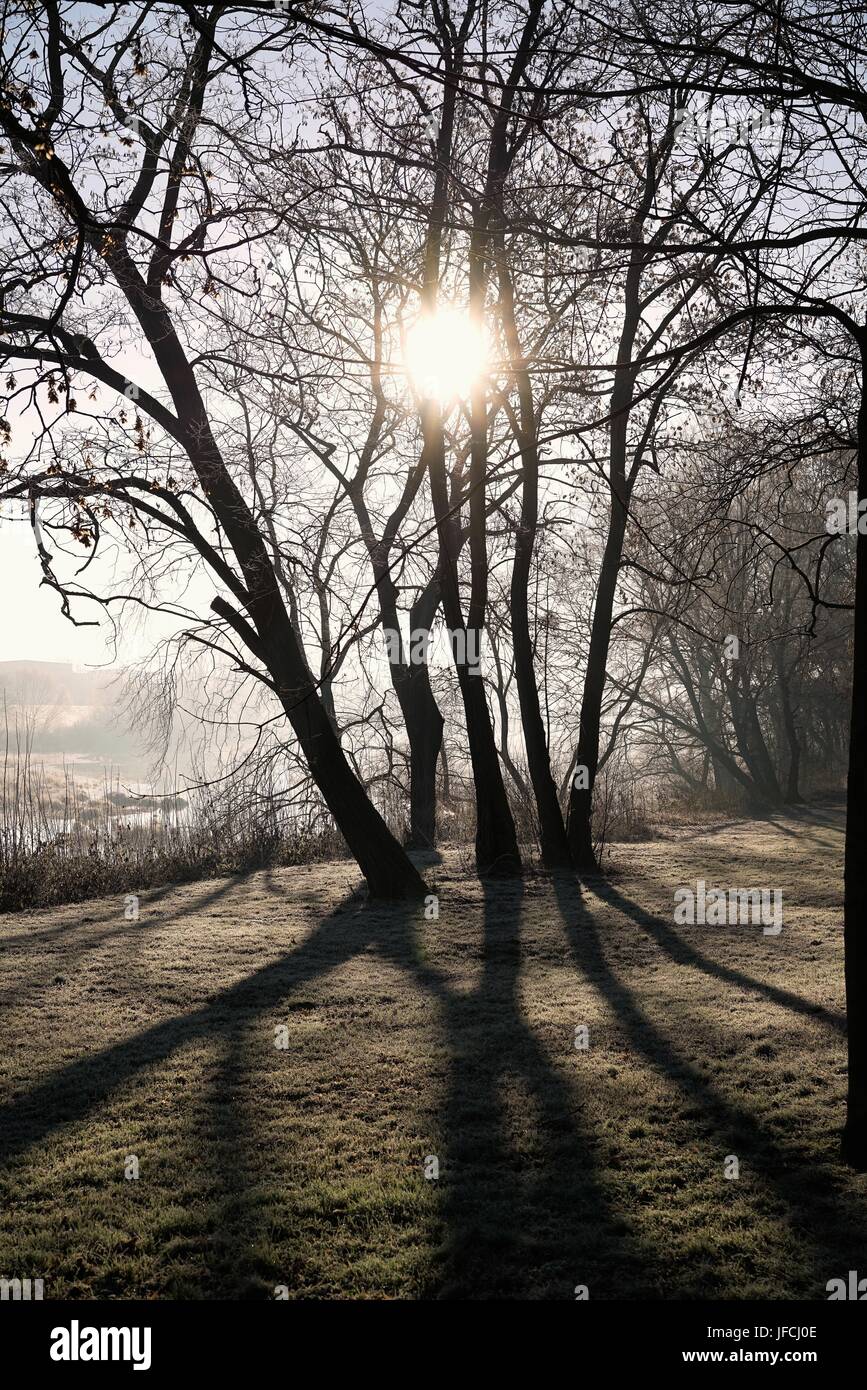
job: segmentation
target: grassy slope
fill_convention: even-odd
[[[345,864],[283,869],[144,895],[140,922],[125,922],[122,898],[0,920],[0,974],[4,1043],[0,1058],[0,1276],[44,1277],[47,1297],[270,1297],[283,1284],[293,1297],[572,1297],[575,1284],[588,1284],[591,1298],[826,1298],[825,1283],[867,1259],[867,1181],[844,1171],[835,1159],[845,1082],[842,1024],[841,819],[829,810],[801,818],[679,831],[674,839],[615,850],[616,874],[593,890],[543,881],[485,892],[451,858],[428,873],[442,895],[438,922],[402,909],[367,909],[347,894],[356,877]],[[717,885],[782,887],[785,926],[777,939],[753,927],[672,927],[672,890],[699,877]],[[575,1025],[590,1027],[590,1050],[573,1048]],[[440,1158],[439,1181],[422,1176],[427,1154]],[[275,1049],[275,1025],[289,1025],[289,1048]],[[739,1157],[740,1179],[725,1180],[724,1159]],[[141,1162],[138,1181],[123,1179],[129,1154]]]

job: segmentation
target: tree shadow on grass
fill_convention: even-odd
[[[256,1254],[269,1216],[267,1201],[248,1199],[255,1111],[243,1049],[247,1029],[279,1009],[293,993],[368,951],[401,968],[439,1007],[448,1066],[440,1138],[442,1173],[437,1193],[447,1234],[437,1258],[440,1274],[424,1289],[427,1297],[573,1297],[576,1284],[587,1284],[595,1297],[615,1296],[617,1273],[629,1264],[635,1285],[643,1282],[643,1255],[625,1219],[614,1210],[595,1166],[592,1139],[583,1131],[576,1092],[525,1021],[520,999],[522,891],[485,888],[483,958],[479,985],[464,994],[424,960],[419,938],[421,908],[404,905],[356,911],[358,898],[351,894],[299,946],[187,1012],[177,1014],[122,1041],[59,1068],[25,1094],[0,1108],[0,1162],[24,1162],[27,1151],[67,1127],[81,1122],[142,1073],[165,1064],[187,1044],[217,1040],[221,1054],[206,1096],[217,1144],[198,1147],[210,1172],[221,1269],[221,1296],[255,1295],[278,1271]],[[282,1248],[280,1268],[287,1268],[287,1252]]]
[[[233,891],[246,886],[251,872],[221,881],[218,886],[172,912],[170,917],[152,915],[150,909],[173,890],[171,886],[141,894],[144,913],[136,920],[125,919],[121,905],[110,916],[106,913],[87,922],[102,923],[117,922],[112,926],[74,941],[58,940],[56,934],[61,932],[65,938],[73,931],[81,932],[82,922],[75,922],[56,928],[0,939],[0,949],[29,948],[36,941],[56,943],[57,958],[52,952],[44,969],[25,977],[17,976],[13,990],[0,994],[0,1008],[11,1007],[21,998],[22,990],[43,987],[57,974],[60,967],[67,970],[96,948],[118,938],[127,938],[133,947],[133,956],[125,958],[125,968],[129,969],[130,961],[140,954],[138,948],[150,932],[178,919],[206,909]]]
[[[595,1297],[614,1297],[625,1271],[634,1287],[652,1287],[650,1268],[627,1220],[612,1208],[609,1194],[595,1167],[593,1143],[582,1126],[580,1100],[563,1071],[552,1062],[524,1018],[520,998],[522,889],[499,884],[484,887],[483,949],[479,984],[465,993],[425,958],[420,909],[403,905],[346,914],[354,900],[342,904],[317,934],[353,932],[353,954],[367,951],[401,971],[436,1005],[446,1060],[443,1107],[429,1143],[441,1166],[435,1189],[444,1236],[421,1296],[443,1298],[574,1298],[576,1285],[587,1284]],[[268,1210],[256,1199],[255,1161],[248,1164],[251,1127],[245,1128],[239,1112],[249,1101],[241,1043],[228,1037],[212,1095],[221,1140],[209,1150],[222,1197],[220,1246],[224,1257],[235,1257],[234,1289],[254,1295],[267,1283],[284,1282],[287,1268],[304,1266],[304,1252],[284,1238],[277,1263],[267,1264],[274,1252],[262,1238]],[[235,1026],[239,1033],[249,1019],[239,1015]],[[304,983],[325,972],[310,968]],[[443,1079],[435,1074],[430,1083],[438,1089]]]
[[[709,958],[692,946],[661,917],[641,907],[602,876],[593,878],[591,885],[594,893],[650,935],[675,964],[700,970],[716,980],[758,993],[771,1003],[805,1016],[814,1018],[841,1033],[846,1032],[846,1020],[843,1013],[827,1008],[779,986],[756,979],[741,971]]]
[[[827,846],[828,840],[815,832],[822,830],[843,834],[845,830],[845,808],[820,809],[806,805],[787,805],[781,809],[768,809],[755,816],[755,820],[765,823],[787,838],[811,840],[820,845]],[[800,828],[795,830],[787,822],[796,822]]]
[[[621,1206],[582,1117],[582,1086],[569,1080],[567,1059],[557,1065],[527,1022],[521,1000],[523,896],[519,887],[485,885],[483,945],[478,982],[465,992],[424,957],[420,909],[403,905],[359,911],[355,894],[344,901],[299,946],[191,1009],[67,1065],[0,1109],[0,1160],[13,1163],[54,1133],[83,1120],[141,1073],[166,1063],[188,1043],[217,1041],[221,1050],[207,1098],[219,1144],[201,1159],[211,1169],[224,1275],[221,1296],[256,1293],[278,1273],[259,1252],[269,1215],[267,1193],[248,1194],[256,1112],[243,1048],[247,1030],[279,1011],[294,992],[367,952],[399,967],[437,1006],[447,1065],[440,1132],[430,1141],[442,1164],[436,1194],[445,1231],[435,1273],[423,1290],[428,1297],[571,1298],[576,1285],[587,1284],[592,1298],[659,1296],[664,1252],[648,1252],[637,1230],[637,1214]],[[635,1056],[680,1088],[704,1119],[709,1167],[730,1151],[749,1161],[760,1183],[782,1203],[790,1229],[811,1247],[812,1267],[834,1275],[837,1250],[821,1239],[823,1216],[839,1216],[839,1173],[797,1137],[779,1143],[761,1119],[688,1064],[608,966],[592,917],[575,881],[565,875],[553,882],[574,959],[591,985],[609,1002]],[[716,1292],[710,1276],[685,1269],[672,1273],[666,1296],[707,1297]],[[646,928],[660,923],[615,890],[607,890],[611,904]],[[665,929],[661,940],[682,963],[702,969],[712,965],[682,943],[668,941]],[[773,1002],[804,1013],[803,1000],[768,986]],[[722,982],[756,987],[750,978],[720,967]],[[280,1269],[287,1269],[286,1240],[280,1249]]]
[[[120,917],[128,927],[129,923],[124,916],[124,906],[125,894],[110,895],[106,894],[97,899],[89,898],[77,903],[66,903],[26,910],[19,913],[3,914],[3,924],[12,924],[16,921],[30,916],[51,914],[63,909],[71,912],[75,908],[81,909],[82,917],[48,927],[15,932],[0,938],[0,947],[28,945],[38,941],[51,942],[60,941],[71,933],[80,931],[82,925],[116,922]],[[179,888],[179,884],[169,884],[156,889],[143,890],[137,895],[149,907]],[[97,916],[92,911],[97,905],[111,903],[111,907],[104,907]]]
[[[200,1288],[192,1290],[188,1279],[183,1296],[244,1296],[263,1272],[256,1264],[253,1249],[266,1213],[247,1197],[248,1148],[257,1141],[249,1120],[256,1100],[247,1093],[243,1041],[246,1030],[265,1013],[274,1013],[295,990],[335,969],[369,947],[371,934],[363,916],[345,914],[346,905],[358,902],[352,894],[302,944],[230,986],[206,998],[200,1006],[172,1016],[114,1044],[57,1068],[31,1089],[0,1106],[0,1167],[10,1168],[10,1191],[15,1190],[14,1167],[31,1161],[29,1151],[86,1120],[138,1078],[172,1061],[185,1047],[199,1043],[218,1047],[218,1064],[209,1082],[203,1082],[211,1115],[207,1133],[197,1136],[195,1145],[212,1206],[209,1216],[215,1265],[200,1272]],[[228,892],[235,880],[185,906],[181,915],[192,913]],[[255,1296],[262,1296],[260,1279]]]
[[[649,1264],[625,1214],[614,1209],[583,1122],[578,1090],[548,1055],[527,1022],[520,1000],[522,892],[520,886],[484,885],[484,934],[482,974],[478,985],[468,993],[456,992],[415,966],[417,979],[439,999],[451,1065],[442,1120],[440,1202],[446,1229],[440,1282],[426,1293],[443,1297],[574,1298],[577,1285],[586,1285],[594,1298],[615,1297],[624,1274],[635,1289],[650,1284]],[[574,1020],[565,1020],[564,1035],[569,1037]]]
[[[709,1170],[713,1164],[721,1172],[722,1156],[736,1153],[773,1200],[780,1203],[794,1243],[805,1256],[806,1274],[792,1273],[790,1281],[777,1297],[823,1297],[824,1284],[841,1262],[839,1233],[844,1224],[840,1213],[847,1198],[841,1189],[844,1175],[839,1165],[814,1144],[796,1134],[780,1142],[756,1113],[732,1098],[679,1053],[672,1041],[652,1021],[608,964],[596,927],[576,886],[564,877],[554,882],[563,922],[577,967],[608,1003],[634,1055],[678,1087],[695,1109],[697,1133],[705,1135]],[[666,1297],[703,1298],[719,1296],[714,1274],[675,1270]],[[710,1056],[719,1050],[718,1040],[705,1038]],[[864,1230],[852,1230],[852,1246],[856,1248]],[[731,1184],[720,1181],[721,1206]],[[825,1239],[828,1228],[837,1232],[837,1238]],[[857,1214],[863,1223],[863,1208]]]
[[[485,887],[483,949],[479,982],[465,993],[425,960],[420,938],[420,909],[401,906],[358,912],[355,894],[337,907],[301,945],[191,1009],[67,1065],[0,1109],[0,1160],[19,1163],[30,1148],[82,1120],[143,1072],[162,1065],[188,1043],[217,1040],[222,1050],[208,1099],[220,1145],[201,1160],[211,1168],[226,1280],[219,1294],[241,1296],[276,1273],[257,1254],[269,1215],[267,1200],[246,1200],[256,1114],[242,1044],[247,1029],[281,1008],[292,993],[368,951],[403,969],[438,1007],[447,1060],[441,1131],[435,1142],[442,1166],[437,1192],[445,1233],[427,1297],[572,1297],[575,1285],[588,1284],[592,1298],[657,1295],[666,1253],[643,1248],[634,1213],[619,1206],[581,1115],[581,1095],[528,1026],[521,1003],[521,891],[498,885]],[[839,1172],[796,1136],[780,1143],[756,1114],[732,1099],[685,1060],[608,966],[592,918],[574,880],[553,880],[572,953],[582,973],[609,1003],[636,1057],[678,1086],[702,1117],[709,1167],[728,1151],[741,1154],[771,1197],[781,1202],[790,1230],[810,1251],[810,1268],[835,1274],[840,1248],[822,1239],[822,1222],[839,1218]],[[712,1274],[684,1269],[672,1272],[664,1296],[707,1297],[717,1292]],[[803,1278],[781,1292],[821,1297]],[[613,905],[628,913],[636,907],[614,890]],[[782,990],[773,1002],[796,1007]],[[284,1240],[280,1268],[287,1268]]]
[[[199,1039],[226,1032],[243,1012],[258,1013],[275,1006],[302,983],[323,974],[355,955],[366,944],[356,925],[350,930],[347,919],[328,917],[303,945],[213,995],[197,1008],[173,1016],[115,1044],[59,1068],[23,1096],[0,1108],[0,1162],[7,1162],[60,1127],[84,1118],[93,1107],[100,1104],[142,1070],[166,1062],[179,1047]]]

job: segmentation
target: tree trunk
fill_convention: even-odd
[[[710,748],[706,746],[713,772],[715,792],[722,798],[729,800],[739,799],[743,796],[744,788],[732,774],[730,769],[720,757],[715,748]],[[699,694],[701,719],[716,743],[721,745],[724,739],[720,707],[710,685],[701,685]]]
[[[532,792],[510,754],[509,746],[510,738],[510,720],[508,704],[508,684],[504,678],[502,662],[499,649],[493,636],[489,631],[489,637],[496,675],[494,690],[500,715],[499,740],[499,755],[502,763],[511,778],[514,787],[522,802],[529,804]]]
[[[739,752],[757,789],[759,803],[772,807],[781,805],[783,798],[776,772],[769,754],[757,712],[755,697],[751,688],[748,674],[744,669],[733,678],[724,673],[724,681],[729,700],[731,717]]]
[[[568,811],[567,836],[573,862],[577,869],[591,872],[597,868],[592,831],[592,795],[598,765],[602,707],[616,591],[628,516],[630,486],[627,477],[628,430],[636,370],[631,360],[641,313],[639,294],[644,263],[642,252],[636,248],[631,258],[624,288],[624,314],[610,404],[609,492],[610,496],[609,526],[596,594],[581,706],[576,770],[586,769],[587,787],[576,786],[573,778]],[[630,238],[638,241],[649,204],[651,181],[648,175],[641,208],[630,229]]]
[[[528,765],[538,813],[541,855],[544,866],[552,871],[570,864],[569,846],[556,788],[551,772],[546,730],[542,716],[534,665],[529,619],[529,581],[538,522],[538,497],[539,467],[535,410],[530,379],[518,336],[512,283],[506,259],[504,239],[501,234],[497,240],[500,298],[505,337],[519,392],[520,422],[518,436],[522,470],[522,506],[516,537],[510,592],[510,608],[516,679]]]
[[[626,502],[612,487],[610,523],[597,590],[581,707],[579,738],[576,759],[576,769],[587,768],[587,787],[577,786],[573,777],[568,810],[568,840],[573,862],[578,870],[591,871],[597,869],[592,830],[592,797],[599,756],[601,713],[611,632],[611,622],[626,526]],[[626,419],[624,415],[622,425],[625,442]]]
[[[843,1160],[861,1172],[867,1170],[867,883],[863,863],[867,832],[867,537],[858,530],[856,545],[856,585],[853,630],[853,667],[844,880],[844,934],[847,1019],[848,1074],[847,1114],[841,1148]],[[858,422],[858,505],[867,497],[867,332],[861,330],[861,398]]]
[[[802,801],[799,788],[801,753],[801,746],[791,700],[791,692],[789,678],[786,672],[782,650],[778,654],[777,663],[778,679],[783,725],[789,752],[789,757],[786,780],[785,799],[787,803],[798,803]]]
[[[413,664],[410,660],[400,672],[392,665],[392,679],[404,719],[410,750],[410,827],[407,846],[420,849],[433,849],[437,841],[436,808],[436,769],[442,743],[444,722],[432,690],[428,662]],[[434,578],[410,610],[410,635],[422,631],[429,633],[439,602],[439,584]]]
[[[349,765],[321,701],[312,692],[299,700],[283,696],[284,708],[298,739],[314,780],[361,870],[366,880],[372,897],[390,899],[409,899],[423,897],[427,891],[423,880],[372,803]],[[295,657],[287,655],[280,664],[286,672],[294,663]]]
[[[371,802],[348,763],[310,674],[301,643],[291,623],[268,551],[249,508],[227,468],[216,443],[194,373],[163,304],[145,284],[124,248],[114,247],[106,257],[144,331],[170,393],[181,425],[181,440],[205,494],[236,557],[243,576],[243,585],[222,565],[225,580],[250,617],[251,623],[224,600],[218,608],[257,659],[265,665],[323,798],[366,878],[372,897],[419,898],[427,893],[423,880]]]
[[[428,699],[424,691],[419,690],[417,700],[414,694],[410,695],[411,707],[403,707],[410,747],[410,827],[406,845],[418,849],[434,849],[437,841],[436,804],[436,771],[442,739],[444,720],[431,693]],[[407,691],[408,696],[414,683],[412,679]]]
[[[437,523],[442,561],[441,586],[444,617],[451,631],[464,646],[463,654],[455,650],[455,664],[464,707],[476,798],[476,862],[479,873],[503,876],[521,874],[521,863],[514,823],[507,799],[481,673],[473,674],[468,656],[467,635],[459,594],[457,559],[460,546],[456,518],[450,512],[447,488],[442,420],[436,401],[429,400],[423,403],[422,418],[433,505]],[[474,640],[480,640],[480,629],[475,629]]]

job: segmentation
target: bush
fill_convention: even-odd
[[[228,783],[218,794],[199,790],[188,799],[148,796],[139,799],[106,789],[102,796],[86,795],[67,775],[58,789],[26,753],[6,760],[3,771],[3,817],[0,826],[0,912],[14,912],[218,876],[247,873],[267,866],[303,863],[346,855],[345,842],[316,803],[300,812],[294,807],[285,807],[268,774]]]

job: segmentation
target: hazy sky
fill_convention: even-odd
[[[3,620],[0,624],[0,660],[48,660],[81,663],[102,663],[109,659],[103,628],[75,628],[61,615],[59,596],[44,586],[39,589],[41,573],[30,526],[4,518],[0,524],[0,590],[6,598],[3,605]]]
[[[41,571],[30,526],[26,522],[10,519],[8,511],[0,520],[0,592],[4,596],[0,634],[0,660],[31,660],[69,662],[82,665],[122,665],[142,659],[173,624],[167,619],[154,618],[146,623],[130,614],[120,628],[117,650],[113,647],[114,629],[104,613],[93,604],[75,603],[72,609],[78,618],[99,619],[99,627],[76,627],[62,616],[60,595],[46,586],[40,587]]]

